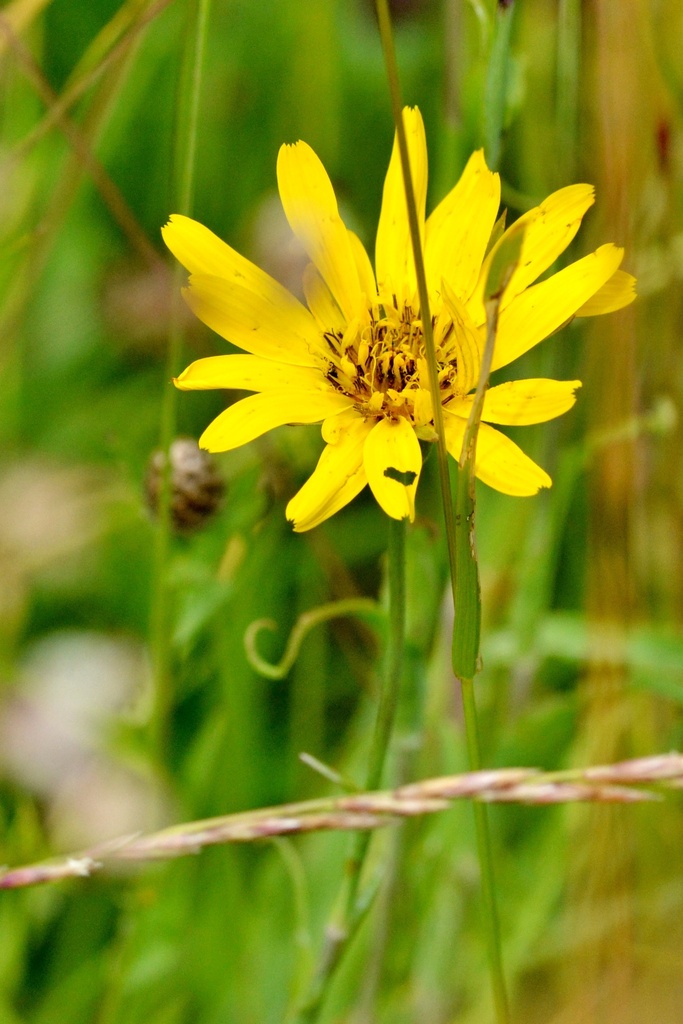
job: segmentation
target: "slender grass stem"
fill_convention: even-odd
[[[389,618],[385,668],[369,761],[365,789],[371,792],[381,785],[382,776],[399,700],[405,640],[405,613],[406,603],[405,580],[405,520],[390,519],[388,554]],[[346,905],[346,918],[352,919],[357,898],[361,872],[371,837],[369,832],[357,833],[354,853],[349,863],[349,881]]]
[[[168,585],[168,565],[171,548],[171,476],[168,458],[164,467],[154,550],[154,566],[151,620],[151,642],[154,670],[154,704],[152,716],[153,741],[163,760],[167,744],[168,722],[172,700],[171,689],[170,595]],[[202,72],[211,0],[191,0],[188,10],[189,27],[183,63],[184,73],[177,103],[178,144],[176,159],[178,170],[176,182],[176,210],[187,215],[192,209]],[[170,318],[165,380],[160,421],[160,449],[167,454],[176,431],[177,413],[177,395],[169,380],[178,372],[183,340],[180,299],[180,288],[183,270],[177,266],[174,277],[173,297]]]
[[[372,791],[380,787],[399,703],[404,654],[406,594],[405,585],[405,543],[406,521],[389,519],[388,564],[389,613],[387,642],[381,689],[366,777],[366,791]],[[359,894],[360,882],[371,838],[369,830],[355,834],[345,869],[345,877],[332,918],[327,928],[323,953],[306,1002],[296,1019],[298,1024],[313,1024],[318,1018],[343,955],[372,903],[372,895]]]
[[[94,86],[110,67],[129,53],[137,43],[147,27],[173,0],[157,0],[156,3],[147,4],[143,10],[132,12],[129,22],[121,27],[121,32],[112,39],[112,27],[115,22],[117,30],[121,24],[123,7],[118,11],[95,39],[70,76],[61,93],[46,111],[43,117],[3,158],[3,162],[18,165],[58,122],[65,117],[83,95]],[[4,166],[0,163],[0,172]]]
[[[122,194],[95,153],[88,137],[73,120],[61,112],[56,117],[56,123],[83,169],[87,171],[112,216],[128,239],[131,245],[152,266],[158,264],[159,257],[132,212]],[[58,108],[59,99],[32,55],[30,50],[13,30],[8,20],[0,15],[0,30],[9,43],[27,79],[49,112]]]
[[[578,151],[581,74],[582,35],[582,6],[579,0],[559,0],[557,14],[557,81],[555,109],[557,132],[557,174],[563,180],[575,180],[576,155]]]
[[[421,317],[429,374],[430,390],[433,395],[439,395],[438,371],[431,316],[415,197],[409,160],[407,141],[403,119],[400,86],[390,17],[387,0],[376,0],[376,7],[395,123],[406,195],[408,218],[415,265]],[[438,470],[443,502],[451,577],[456,578],[455,549],[450,539],[455,536],[455,522],[451,498],[450,477],[442,407],[438,401],[433,403],[434,426],[437,436]]]
[[[402,110],[402,101],[390,14],[387,0],[376,0],[376,7],[402,167],[408,216],[416,273],[431,392],[435,396],[439,396],[438,372],[421,239]],[[501,943],[495,892],[495,879],[487,813],[482,807],[483,813],[475,812],[478,854],[481,873],[492,988],[498,1024],[508,1024],[510,1018],[502,962]],[[450,478],[442,409],[439,401],[433,401],[434,424],[437,437],[438,464],[452,589],[455,603],[457,576],[456,526],[451,495]],[[479,744],[472,679],[463,680],[462,689],[467,746],[471,770],[480,767]]]
[[[491,169],[498,169],[501,158],[511,64],[511,44],[516,5],[498,3],[496,8],[485,83],[482,131],[487,161]]]
[[[405,615],[406,601],[405,578],[405,548],[406,520],[389,519],[388,568],[389,611],[388,620],[388,635],[384,676],[366,779],[366,789],[372,791],[380,785],[399,700],[405,641]]]
[[[493,359],[501,298],[520,257],[523,233],[515,232],[502,244],[490,268],[485,290],[486,338],[477,386],[464,435],[458,471],[456,533],[456,557],[458,569],[453,591],[457,627],[454,631],[452,657],[453,667],[461,685],[469,766],[472,771],[482,768],[473,681],[479,658],[481,607],[475,536],[475,461],[477,437]],[[487,807],[475,803],[474,811],[478,858],[480,866],[486,940],[491,974],[492,991],[498,1022],[505,1024],[510,1020],[510,1014],[503,967],[495,881],[494,863]]]
[[[487,949],[490,967],[492,991],[498,1021],[502,1024],[509,1022],[510,1014],[502,956],[495,876],[495,869],[488,817],[488,806],[473,800],[478,859],[480,867]],[[481,765],[473,679],[461,679],[462,699],[465,719],[469,766],[472,771],[480,769]]]

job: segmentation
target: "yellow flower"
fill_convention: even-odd
[[[419,440],[435,441],[432,404],[398,148],[395,140],[385,184],[376,242],[376,274],[360,239],[341,221],[333,188],[320,159],[304,141],[281,147],[277,164],[279,192],[288,222],[310,258],[303,283],[308,309],[270,277],[197,222],[175,214],[162,231],[167,246],[191,275],[184,299],[204,323],[247,353],[203,358],[191,364],[174,382],[180,389],[243,389],[254,393],[221,412],[200,438],[200,446],[214,452],[233,449],[282,424],[321,422],[325,447],[313,474],[288,504],[286,514],[298,532],[313,528],[347,504],[368,484],[382,509],[392,518],[414,517],[415,494],[423,461]],[[448,450],[458,460],[486,337],[483,289],[492,252],[487,253],[500,202],[500,178],[487,168],[482,151],[473,153],[456,185],[425,221],[427,154],[423,122],[418,109],[405,108],[404,116],[422,235]],[[634,278],[618,269],[624,251],[609,243],[538,284],[533,284],[570,243],[594,197],[593,187],[579,183],[559,190],[522,217],[526,230],[520,261],[502,299],[492,369],[502,368],[575,317],[612,312],[634,299]],[[492,425],[536,424],[560,415],[573,405],[580,382],[531,379],[491,386],[486,395],[476,454],[476,475],[490,486],[510,495],[530,495],[551,484],[550,476]]]

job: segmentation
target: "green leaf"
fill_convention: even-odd
[[[483,126],[484,144],[488,164],[493,169],[498,169],[502,147],[501,142],[506,116],[510,74],[512,25],[515,7],[513,5],[508,7],[497,6],[494,30],[487,71],[484,97]]]
[[[513,225],[503,238],[493,256],[487,277],[485,288],[485,303],[495,299],[500,299],[512,276],[519,263],[525,232],[524,226]]]

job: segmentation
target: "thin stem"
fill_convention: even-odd
[[[404,654],[406,593],[405,588],[405,520],[390,519],[388,557],[389,617],[385,667],[366,779],[366,792],[380,788],[384,766],[398,706]],[[346,917],[350,920],[354,913],[361,873],[370,840],[370,832],[357,833],[354,851],[348,865],[348,890],[346,904]]]
[[[164,467],[155,540],[151,632],[154,669],[154,705],[152,719],[153,740],[160,754],[166,753],[168,721],[172,701],[171,678],[170,596],[167,577],[171,545],[171,475],[168,457]],[[191,23],[184,59],[184,67],[188,70],[189,93],[186,106],[182,89],[179,95],[177,113],[179,143],[178,148],[178,174],[176,190],[177,211],[188,215],[192,208],[195,173],[195,162],[203,62],[211,0],[192,0],[188,15]],[[178,265],[175,272],[160,426],[160,449],[167,454],[176,431],[177,411],[177,393],[170,381],[178,371],[183,339],[180,299],[180,286],[184,274]]]
[[[421,239],[402,110],[402,101],[390,14],[387,0],[376,0],[376,7],[402,167],[408,216],[414,259],[431,394],[439,397],[438,372]],[[475,813],[478,852],[482,883],[487,934],[489,938],[489,964],[498,1024],[509,1024],[509,1015],[502,961],[500,934],[495,897],[495,884],[488,818],[485,813]],[[442,407],[436,399],[433,403],[434,426],[437,436],[438,463],[452,588],[455,602],[456,584],[456,536]],[[479,743],[472,681],[463,681],[462,691],[468,754],[472,770],[480,766]]]
[[[440,395],[437,363],[419,224],[402,111],[402,102],[390,15],[387,0],[376,0],[376,8],[389,85],[393,115],[396,128],[406,199],[408,218],[415,266],[421,318],[426,353],[431,395]],[[438,467],[446,531],[451,579],[455,579],[456,569],[454,537],[455,525],[451,496],[450,476],[444,426],[443,411],[439,401],[434,401],[433,406],[434,425],[437,438]]]
[[[498,3],[495,9],[494,31],[490,49],[484,90],[483,129],[483,136],[487,162],[492,169],[497,169],[500,162],[510,76],[512,28],[516,4]]]
[[[481,599],[476,543],[475,514],[476,510],[475,467],[476,446],[485,395],[488,385],[497,330],[500,294],[486,299],[487,332],[477,386],[464,433],[459,461],[456,495],[456,558],[457,570],[453,592],[455,624],[452,641],[452,667],[457,678],[472,680],[478,671],[480,651]],[[473,728],[477,724],[473,718]]]
[[[388,582],[389,601],[388,632],[383,675],[366,779],[366,791],[373,791],[380,786],[398,708],[404,656],[406,594],[405,585],[405,544],[406,520],[389,519]],[[307,1001],[297,1017],[298,1024],[313,1024],[318,1018],[343,955],[373,901],[359,894],[360,881],[371,838],[370,830],[355,833],[351,852],[345,866],[345,878],[338,898],[336,910],[327,928],[325,946]]]
[[[98,81],[111,65],[128,54],[147,26],[170,4],[173,0],[158,0],[133,17],[114,42],[109,40],[103,50],[99,45],[102,33],[95,40],[70,76],[62,92],[45,113],[43,117],[5,157],[0,167],[1,174],[7,165],[19,165],[32,149],[73,107],[80,98]],[[112,20],[119,21],[120,9]],[[112,27],[110,22],[103,32]]]
[[[502,956],[495,876],[495,871],[487,807],[484,803],[473,801],[478,858],[480,867],[482,895],[484,903],[484,921],[493,995],[497,1019],[502,1024],[508,1024],[510,1016]],[[472,771],[480,770],[481,764],[473,680],[461,679],[462,699],[465,719],[469,766]]]
[[[579,151],[578,143],[579,131],[581,53],[582,43],[581,23],[582,13],[580,0],[559,0],[557,16],[557,51],[556,63],[557,69],[556,108],[558,176],[565,180],[575,180],[576,155]]]
[[[389,519],[388,559],[388,585],[389,599],[388,634],[384,674],[366,780],[366,790],[371,791],[380,786],[385,762],[398,705],[404,656],[406,595],[405,584],[405,552],[406,520]]]
[[[475,507],[474,472],[477,436],[491,369],[496,337],[501,295],[517,263],[504,261],[504,267],[494,295],[486,298],[487,333],[477,387],[465,431],[459,463],[458,504],[461,514],[457,527],[466,534],[460,538],[461,547],[459,564],[462,570],[453,593],[456,618],[461,614],[460,632],[466,631],[471,635],[461,638],[454,632],[453,661],[461,685],[469,768],[475,771],[482,767],[473,680],[479,652],[480,608],[479,584],[474,532],[474,513]],[[495,871],[487,806],[474,802],[473,807],[484,911],[483,915],[491,977],[493,999],[499,1024],[508,1024],[510,1013],[504,975],[495,879]],[[473,593],[463,593],[464,576],[467,582]],[[518,244],[513,241],[507,248]]]
[[[65,114],[60,113],[56,118],[56,122],[80,164],[87,171],[112,216],[128,239],[130,243],[151,266],[159,265],[159,257],[140,226],[119,189],[95,154],[87,136],[74,121]],[[59,100],[28,48],[14,31],[9,21],[0,14],[0,29],[9,43],[27,79],[49,112],[57,108]]]

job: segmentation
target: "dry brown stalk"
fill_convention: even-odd
[[[16,888],[71,878],[87,877],[118,861],[144,861],[199,853],[205,846],[227,843],[244,842],[322,830],[368,830],[395,822],[400,818],[424,815],[447,809],[454,799],[472,799],[490,802],[516,802],[541,805],[578,801],[628,803],[655,800],[664,792],[683,787],[683,756],[676,752],[579,770],[550,773],[528,768],[486,770],[424,780],[387,791],[301,802],[186,823],[147,835],[123,837],[92,849],[43,863],[7,869],[0,873],[0,888]]]

